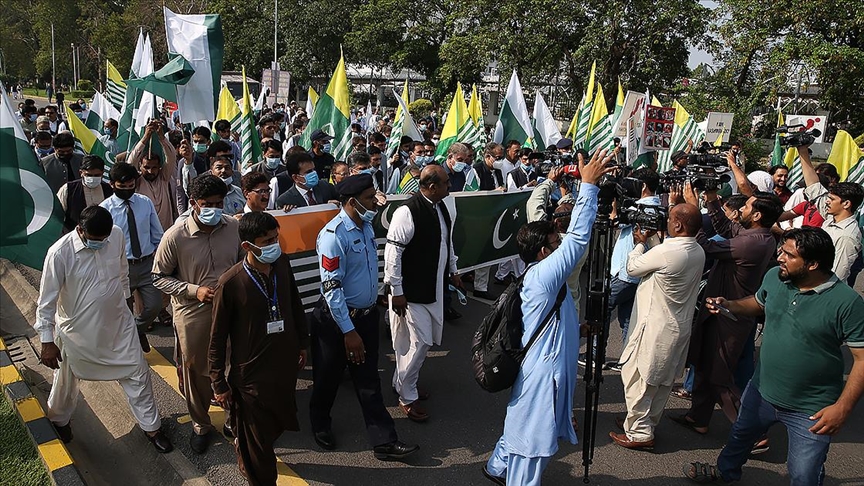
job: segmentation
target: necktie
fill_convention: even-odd
[[[318,204],[317,203],[314,197],[312,190],[311,189],[307,191],[306,198],[309,206]]]
[[[141,256],[141,248],[137,226],[130,199],[125,201],[128,228],[132,254],[135,259],[139,259]]]

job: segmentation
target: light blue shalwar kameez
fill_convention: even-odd
[[[542,472],[558,449],[558,439],[564,439],[575,445],[578,440],[572,425],[573,396],[577,380],[577,361],[579,345],[579,320],[569,291],[560,310],[560,320],[553,316],[548,326],[528,351],[514,385],[508,405],[503,434],[486,466],[490,475],[505,477],[509,486],[540,485]],[[572,215],[570,226],[558,249],[546,258],[529,267],[526,272],[521,293],[523,317],[523,346],[528,341],[543,319],[553,306],[560,289],[587,249],[593,223],[596,217],[598,188],[590,184],[582,184]]]

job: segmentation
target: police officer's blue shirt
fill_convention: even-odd
[[[378,257],[373,228],[370,223],[364,223],[362,228],[357,226],[343,209],[322,229],[317,238],[316,248],[319,259],[319,267],[322,285],[322,293],[334,320],[344,334],[352,331],[354,327],[349,315],[349,308],[364,309],[373,305],[377,299],[378,279]]]
[[[626,270],[626,264],[629,253],[636,247],[632,235],[633,225],[622,225],[619,237],[614,247],[610,267],[610,274],[622,281],[630,283],[639,283],[639,278],[630,277]],[[655,195],[642,198],[636,201],[637,204],[660,206],[661,202],[659,197]]]

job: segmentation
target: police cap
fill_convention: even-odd
[[[373,187],[373,178],[371,174],[364,173],[347,177],[334,187],[340,196],[349,197],[357,196],[366,190]]]

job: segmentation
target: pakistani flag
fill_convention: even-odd
[[[225,120],[230,122],[232,132],[240,133],[240,124],[241,112],[236,101],[234,99],[227,86],[222,86],[220,94],[218,108],[215,121]],[[215,141],[219,139],[219,135],[215,132],[215,125],[212,130],[212,139]]]
[[[512,73],[505,98],[494,133],[494,141],[503,144],[515,139],[524,147],[533,147],[534,143],[532,139],[533,130],[519,80],[515,68]]]
[[[780,141],[781,134],[777,131],[775,134],[775,140],[771,158],[771,167],[782,165],[784,164],[783,157],[783,150]],[[783,115],[780,109],[779,104],[779,98],[778,101],[778,120],[777,125],[778,127],[785,124]]]
[[[468,114],[471,119],[472,123],[468,137],[465,142],[474,148],[476,161],[482,161],[485,148],[488,141],[485,128],[485,121],[482,108],[482,102],[477,93],[476,84],[472,86],[472,93],[468,105]]]
[[[594,98],[595,75],[596,67],[596,60],[592,65],[588,83],[583,101],[578,112],[578,120],[573,137],[574,148],[589,148],[584,146],[589,132],[591,128],[590,124]]]
[[[97,136],[101,135],[106,121],[112,119],[119,122],[121,115],[119,111],[100,93],[96,92],[93,97],[85,124],[90,129],[95,131]]]
[[[533,125],[535,142],[538,150],[542,151],[551,145],[555,145],[561,138],[557,123],[553,117],[539,89],[536,93],[533,114]]]
[[[308,91],[306,103],[306,107],[305,111],[308,118],[311,119],[314,113],[314,108],[317,103],[319,96],[312,86],[309,86]]]
[[[268,88],[262,83],[260,86],[259,94],[254,106],[253,107],[253,112],[257,117],[263,109],[265,103],[266,93]],[[221,98],[222,94],[220,90],[220,106],[221,104]],[[218,115],[218,108],[217,110],[217,117]],[[288,121],[286,118],[286,124]]]
[[[660,151],[658,158],[658,172],[662,173],[671,169],[671,154],[683,150],[687,147],[688,141],[692,140],[697,143],[704,139],[705,135],[693,118],[680,103],[676,99],[671,106],[675,109],[675,116],[672,136],[669,150]]]
[[[140,138],[134,127],[137,109],[141,100],[142,92],[134,87],[127,85],[124,97],[121,112],[116,143],[118,150],[131,150]],[[144,56],[145,40],[143,30],[139,30],[139,34],[133,59],[130,71],[130,78],[138,77],[142,60]]]
[[[613,139],[612,128],[603,90],[601,85],[597,84],[595,97],[593,103],[591,115],[589,122],[590,129],[587,135],[585,144],[588,148],[588,152],[592,154],[598,150],[610,150],[614,147]]]
[[[350,102],[344,58],[340,56],[339,62],[324,92],[319,99],[315,107],[315,111],[301,137],[299,143],[308,150],[311,146],[310,136],[313,131],[320,129],[334,138],[332,154],[337,161],[345,161],[351,149],[352,132],[350,130]]]
[[[125,95],[126,85],[121,75],[120,74],[110,61],[106,60],[106,96],[108,100],[118,111],[122,109]]]
[[[179,54],[191,65],[194,73],[185,85],[177,86],[177,103],[184,119],[190,122],[214,119],[220,90],[224,47],[224,40],[220,16],[216,14],[179,15],[172,12],[167,7],[163,7],[165,21],[168,52]]]
[[[256,128],[253,113],[253,107],[245,73],[245,65],[242,70],[243,82],[243,87],[242,110],[239,123],[240,127],[241,165],[242,168],[247,168],[261,161],[263,157],[261,145]]]
[[[416,141],[422,141],[423,138],[416,125],[405,101],[402,97],[397,96],[394,90],[394,95],[396,98],[399,106],[398,109],[401,110],[402,114],[400,122],[400,138],[403,136],[407,136]]]
[[[104,160],[106,164],[106,174],[115,161],[109,153],[104,145],[90,129],[80,120],[74,116],[69,116],[67,122],[70,130],[81,147],[86,154],[94,155],[98,156]]]
[[[401,95],[395,97],[401,100],[397,108],[391,132],[391,135],[386,150],[386,155],[387,159],[393,156],[399,148],[400,142],[403,135],[404,127],[404,114],[408,112],[407,108],[403,110],[402,106],[407,106],[409,102],[408,82],[406,78]]]
[[[139,137],[143,130],[147,124],[149,119],[157,115],[157,103],[155,94],[142,89],[132,83],[133,79],[149,77],[155,70],[151,41],[148,33],[145,37],[142,57],[139,65],[139,69],[136,77],[127,80],[127,85],[134,88],[138,98],[137,109],[133,112],[134,120],[133,130]]]
[[[473,124],[468,112],[468,108],[464,98],[460,83],[457,83],[457,87],[446,118],[439,143],[436,147],[435,158],[435,162],[440,165],[443,165],[450,147],[455,143],[460,142],[464,142],[467,138]]]
[[[63,221],[62,208],[44,178],[44,174],[21,126],[14,113],[14,109],[6,93],[6,87],[0,81],[0,199],[4,212],[0,222],[0,257],[41,270],[48,248],[60,237]]]

